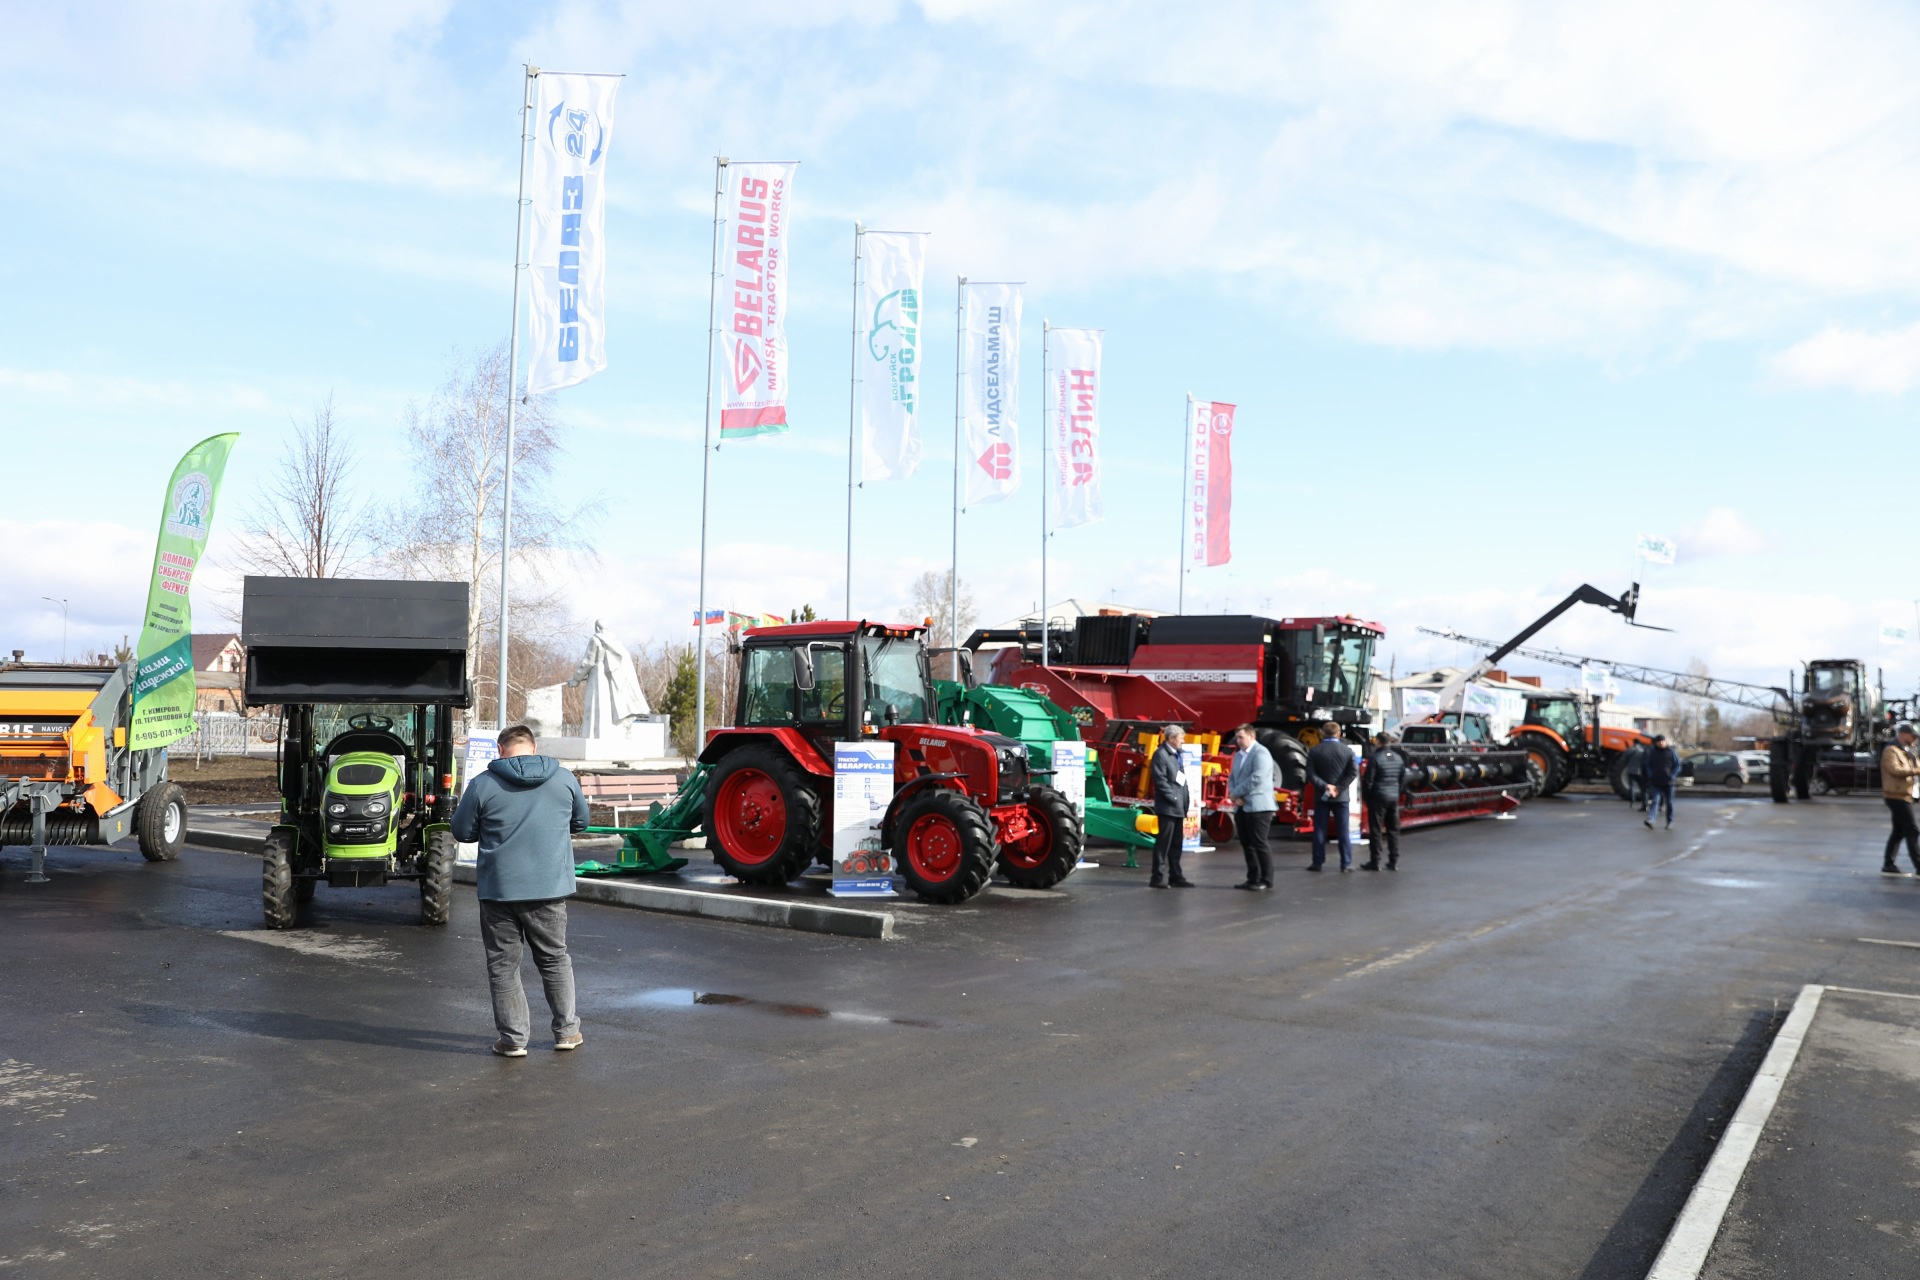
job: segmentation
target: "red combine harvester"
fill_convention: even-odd
[[[1275,759],[1279,825],[1310,832],[1313,796],[1306,780],[1306,753],[1331,726],[1356,745],[1364,743],[1370,715],[1367,705],[1374,648],[1384,628],[1349,616],[1273,619],[1249,615],[1124,615],[1081,616],[1071,630],[1049,630],[1043,662],[1040,628],[976,631],[966,646],[1006,645],[991,659],[989,680],[1038,690],[1072,714],[1101,761],[1115,800],[1146,797],[1146,761],[1164,724],[1180,723],[1209,748],[1202,800],[1204,829],[1215,839],[1228,839],[1234,830],[1226,783],[1231,756],[1221,752],[1221,740],[1240,724],[1250,723]],[[1523,754],[1482,744],[1448,741],[1410,745],[1402,825],[1413,826],[1511,811],[1530,790]]]

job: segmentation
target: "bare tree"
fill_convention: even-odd
[[[407,577],[470,582],[469,653],[478,698],[489,683],[497,686],[497,646],[486,643],[498,612],[501,527],[505,508],[506,417],[510,372],[505,343],[466,359],[456,356],[446,382],[425,406],[409,405],[406,418],[411,497],[391,512],[383,557],[392,570]],[[560,426],[549,398],[523,396],[516,411],[513,457],[511,640],[515,647],[556,641],[565,629],[570,615],[551,567],[557,553],[577,546],[577,530],[599,510],[597,502],[569,508],[552,489],[553,472],[562,452]],[[510,691],[524,692],[525,681],[514,681]]]
[[[1668,730],[1676,745],[1698,746],[1706,743],[1710,727],[1707,712],[1713,706],[1708,700],[1689,694],[1675,691],[1668,694],[1664,703],[1663,711],[1668,723]],[[1710,674],[1705,662],[1696,656],[1687,663],[1688,675],[1704,677]]]
[[[357,566],[367,554],[367,505],[354,497],[353,473],[358,459],[354,450],[336,426],[332,394],[315,408],[308,423],[294,422],[280,462],[257,495],[247,517],[237,554],[244,570],[266,575],[301,577],[334,577]]]
[[[915,579],[911,589],[909,611],[912,621],[931,617],[932,621],[927,638],[928,647],[943,648],[955,646],[970,633],[977,616],[977,607],[970,590],[964,580],[959,581],[957,602],[958,618],[957,637],[950,613],[950,592],[954,579],[951,570],[928,570]]]

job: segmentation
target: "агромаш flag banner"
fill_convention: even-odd
[[[1231,557],[1230,533],[1232,474],[1231,445],[1236,406],[1227,403],[1196,401],[1193,405],[1189,426],[1189,486],[1190,560],[1193,565],[1214,566],[1228,563]]]
[[[727,252],[723,260],[721,282],[725,302],[722,325],[727,358],[723,377],[721,436],[723,441],[787,431],[788,349],[785,328],[788,275],[787,241],[795,163],[737,163],[729,165],[725,211]]]
[[[172,472],[157,541],[146,611],[136,657],[133,709],[127,745],[135,749],[161,747],[193,732],[196,686],[191,650],[190,586],[209,533],[224,467],[238,432],[207,438],[189,450]]]
[[[1052,445],[1056,462],[1054,477],[1056,528],[1069,528],[1103,519],[1099,433],[1100,382],[1103,333],[1095,329],[1050,329],[1054,425]]]
[[[857,357],[862,385],[862,480],[904,479],[916,473],[922,450],[916,421],[920,390],[920,331],[926,235],[918,233],[867,232],[861,237],[866,268],[861,295],[862,338]]]
[[[537,77],[527,193],[532,222],[528,259],[531,279],[528,394],[539,394],[578,384],[605,367],[605,160],[611,137],[619,77],[541,73]]]
[[[1019,343],[1023,295],[1019,284],[986,283],[967,285],[966,351],[963,358],[963,412],[967,458],[966,505],[998,501],[1016,492],[1021,482],[1018,417],[1019,395]]]

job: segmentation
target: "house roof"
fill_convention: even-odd
[[[193,664],[196,670],[205,671],[228,646],[239,638],[238,633],[228,632],[196,633],[191,636]]]

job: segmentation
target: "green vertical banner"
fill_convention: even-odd
[[[159,531],[146,611],[137,653],[137,671],[133,694],[134,707],[128,746],[138,749],[164,746],[193,732],[196,689],[191,649],[190,586],[211,527],[217,493],[230,450],[239,433],[228,433],[206,439],[189,450],[172,473]]]

